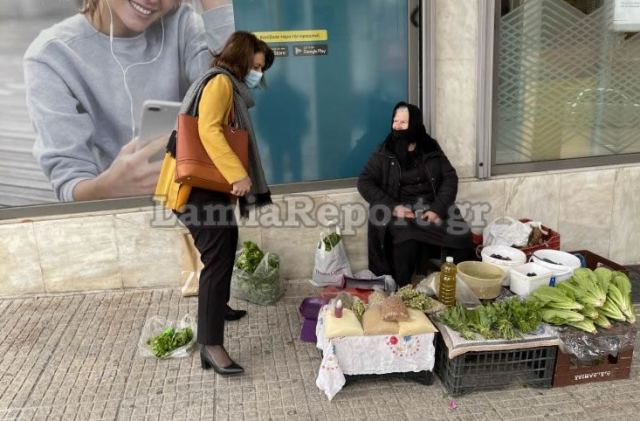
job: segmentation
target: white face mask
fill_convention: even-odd
[[[251,69],[245,78],[245,83],[248,87],[252,89],[256,87],[259,83],[262,78],[263,74],[262,72],[257,71],[253,69]]]

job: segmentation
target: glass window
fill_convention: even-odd
[[[559,169],[558,161],[582,159],[584,165],[620,162],[620,156],[640,152],[640,33],[617,32],[612,29],[614,0],[503,0],[499,5],[499,17],[496,21],[496,46],[497,50],[493,136],[493,172],[503,164],[518,172],[514,164],[549,163],[536,169]]]

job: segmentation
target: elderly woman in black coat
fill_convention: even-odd
[[[440,257],[442,249],[457,262],[472,259],[473,247],[470,230],[455,204],[458,184],[458,178],[455,170],[436,141],[426,133],[420,110],[417,106],[401,102],[393,110],[391,132],[368,161],[358,180],[358,191],[370,205],[368,239],[369,269],[377,275],[392,274],[398,286],[409,284],[418,263],[428,257]]]

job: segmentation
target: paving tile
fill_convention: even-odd
[[[137,345],[145,320],[155,315],[176,319],[197,311],[197,299],[182,297],[177,289],[107,292],[7,299],[0,300],[0,398],[0,419],[156,420],[160,419],[183,420],[205,419],[228,420],[422,420],[532,420],[537,419],[572,420],[617,418],[632,419],[640,410],[640,364],[634,363],[630,380],[555,389],[530,389],[514,386],[504,390],[474,393],[455,398],[457,410],[449,410],[450,399],[437,379],[430,387],[399,378],[369,378],[360,380],[343,389],[330,403],[314,384],[321,355],[314,345],[297,341],[300,325],[297,306],[308,290],[292,283],[284,299],[274,306],[259,306],[232,300],[232,307],[247,309],[249,316],[227,325],[225,342],[230,355],[246,368],[245,375],[234,378],[225,378],[201,369],[196,353],[187,358],[159,361],[139,356]]]

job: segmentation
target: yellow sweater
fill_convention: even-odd
[[[219,74],[208,82],[204,88],[198,107],[198,128],[200,137],[207,154],[226,180],[231,184],[244,178],[248,175],[237,155],[233,152],[223,134],[223,124],[227,123],[233,100],[233,90],[232,83],[228,76]],[[168,152],[164,158],[155,192],[154,199],[162,203],[166,208],[181,211],[188,199],[191,191],[191,186],[175,183],[175,171],[176,161]]]

